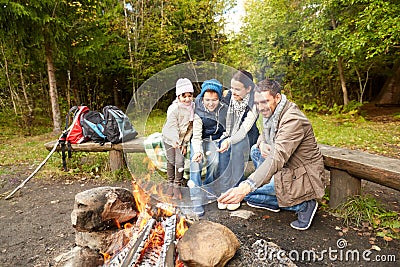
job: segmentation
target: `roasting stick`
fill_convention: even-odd
[[[206,153],[204,153],[208,156],[211,155],[212,152],[210,151],[206,151]],[[184,171],[184,168],[182,167],[178,169],[178,172],[180,172]]]
[[[211,195],[217,198],[219,198],[216,195],[197,185],[191,180],[190,179],[187,183],[188,187],[191,188],[197,187],[198,188]]]
[[[16,188],[7,196],[5,198],[6,200],[10,198],[30,180],[41,168],[47,161],[50,157],[55,151],[59,143],[59,141],[57,141],[53,148],[46,158],[45,159],[45,160],[40,163],[40,164],[31,175],[27,178]]]

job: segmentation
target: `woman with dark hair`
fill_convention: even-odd
[[[234,186],[244,179],[245,164],[249,159],[249,153],[250,149],[257,141],[259,133],[256,123],[258,117],[258,113],[254,101],[254,88],[253,75],[249,72],[244,70],[240,70],[233,75],[231,82],[231,87],[224,100],[228,105],[228,109],[226,121],[226,130],[224,134],[225,140],[222,142],[218,152],[223,153],[229,153],[230,157],[229,163],[225,162],[220,163],[227,167],[221,176],[220,187],[221,193]],[[232,210],[240,206],[226,207]],[[223,205],[219,205],[219,208],[227,208]]]

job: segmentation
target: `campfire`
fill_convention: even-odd
[[[182,213],[178,205],[162,194],[164,188],[159,184],[148,182],[150,180],[143,179],[138,183],[134,180],[132,191],[119,187],[98,187],[76,194],[74,208],[71,214],[72,225],[75,229],[75,246],[70,252],[62,254],[55,259],[57,263],[64,263],[64,266],[102,266],[107,267],[112,266],[131,267],[148,266],[224,266],[234,255],[240,245],[235,235],[223,225],[186,216]]]
[[[188,228],[185,217],[178,214],[176,208],[169,204],[163,203],[158,203],[155,208],[148,204],[149,197],[145,194],[135,182],[133,191],[137,209],[139,213],[134,224],[130,223],[126,223],[123,228],[111,237],[112,241],[109,250],[103,253],[104,257],[104,267],[115,266],[184,266],[180,260],[175,248],[176,241],[182,237]],[[117,225],[120,225],[117,220]]]

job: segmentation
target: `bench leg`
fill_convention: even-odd
[[[330,192],[330,199],[329,204],[330,208],[335,208],[346,201],[350,197],[360,194],[361,186],[361,180],[352,176],[345,171],[340,170],[336,169],[331,169]]]
[[[125,164],[125,163],[122,151],[112,150],[110,151],[109,152],[109,156],[110,170],[113,171],[119,170],[124,168]]]

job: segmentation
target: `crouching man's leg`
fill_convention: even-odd
[[[278,212],[282,209],[283,210],[293,211],[297,213],[298,219],[290,224],[292,228],[299,230],[306,230],[310,227],[318,207],[317,201],[313,200],[306,201],[296,205],[288,207],[279,207],[274,187],[274,178],[272,178],[270,183],[266,184],[252,192],[247,195],[244,199],[248,206],[258,208],[264,209],[273,212]]]

